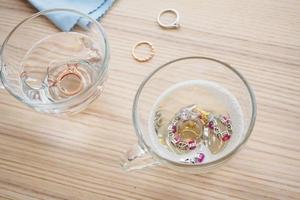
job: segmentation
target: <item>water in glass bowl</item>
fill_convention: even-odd
[[[86,35],[80,33],[70,32],[64,32],[51,35],[39,41],[27,52],[22,61],[22,71],[20,74],[21,89],[26,100],[33,103],[35,102],[42,103],[58,102],[78,95],[94,84],[98,75],[101,71],[102,57],[100,50],[96,43]]]
[[[166,159],[175,162],[187,164],[199,164],[211,162],[219,159],[234,149],[244,137],[243,115],[239,103],[232,93],[220,85],[212,81],[200,80],[191,80],[178,83],[169,88],[161,94],[154,105],[149,118],[149,143],[151,147],[157,154]]]

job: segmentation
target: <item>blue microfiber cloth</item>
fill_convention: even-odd
[[[97,20],[97,19],[101,18],[112,5],[115,0],[28,0],[34,7],[41,11],[48,9],[59,8],[67,8],[77,10],[88,15],[92,18]],[[64,31],[69,31],[77,24],[83,27],[88,25],[88,20],[80,17],[79,15],[74,14],[59,12],[60,13],[47,15],[48,18],[59,28]]]

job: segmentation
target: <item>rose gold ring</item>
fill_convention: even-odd
[[[151,43],[147,41],[141,41],[137,43],[136,43],[132,49],[132,55],[134,59],[140,62],[144,62],[148,61],[152,59],[154,55],[154,49],[152,43]],[[138,47],[142,45],[146,45],[150,48],[150,52],[149,56],[142,58],[138,57],[135,52],[135,51],[137,48]]]
[[[79,66],[76,64],[68,64],[68,69],[63,72],[57,77],[56,81],[56,85],[60,92],[67,96],[72,96],[78,93],[82,90],[83,86],[82,79],[81,75],[77,68]],[[69,77],[71,76],[75,76],[80,82],[79,86],[75,89],[71,91],[70,91],[66,89],[62,86],[62,82],[63,82],[65,78]]]

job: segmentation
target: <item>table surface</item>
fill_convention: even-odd
[[[294,0],[235,0],[213,1],[205,0],[173,1],[119,0],[101,21],[108,34],[111,48],[110,76],[103,95],[81,113],[69,118],[61,118],[40,114],[28,108],[16,100],[5,91],[0,91],[0,199],[82,199],[86,200],[101,199],[265,199],[300,199],[300,47],[300,1]],[[120,158],[126,150],[137,141],[132,124],[131,113],[133,98],[141,81],[153,70],[160,65],[175,58],[192,55],[214,57],[229,63],[237,69],[248,79],[256,94],[258,111],[256,124],[249,142],[231,161],[221,168],[211,173],[199,175],[189,175],[176,172],[162,166],[128,173],[120,168]],[[2,42],[13,27],[22,19],[37,11],[25,1],[17,0],[0,0],[0,41]],[[170,31],[161,29],[155,22],[157,14],[163,8],[175,8],[180,12],[182,28]],[[132,45],[141,40],[152,41],[156,49],[156,55],[149,63],[138,63],[131,58]]]

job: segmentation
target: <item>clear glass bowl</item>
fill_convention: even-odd
[[[199,173],[208,171],[222,164],[236,153],[245,143],[248,139],[252,131],[255,122],[256,114],[256,103],[254,93],[245,79],[238,71],[226,63],[213,58],[201,57],[186,57],[174,60],[159,67],[153,72],[143,81],[138,90],[134,100],[133,111],[133,123],[138,139],[138,144],[129,150],[123,158],[122,165],[126,170],[137,169],[156,164],[166,165],[168,167],[188,173]],[[167,158],[157,146],[153,145],[153,115],[159,98],[176,85],[186,82],[190,82],[199,81],[202,83],[212,83],[221,87],[232,95],[238,104],[241,112],[240,119],[244,123],[237,124],[237,120],[232,119],[233,127],[233,135],[238,134],[240,139],[228,146],[226,153],[215,160],[205,163],[201,163],[196,165],[192,164],[175,162]],[[214,91],[208,91],[202,90],[203,93],[198,93],[193,90],[185,89],[182,94],[186,95],[178,97],[177,93],[170,93],[168,97],[168,104],[161,105],[160,110],[173,113],[182,107],[196,103],[194,99],[200,102],[205,110],[215,110],[214,98],[216,97]],[[233,102],[226,102],[222,98],[217,101],[228,105]],[[236,131],[238,125],[240,131]]]
[[[101,25],[89,16],[75,10],[67,9],[50,9],[35,14],[25,19],[21,22],[9,33],[2,46],[0,54],[1,68],[0,78],[6,90],[12,95],[22,102],[39,112],[59,114],[70,114],[79,112],[95,99],[101,92],[107,75],[109,58],[109,48],[106,35]],[[62,31],[49,21],[49,18],[55,17],[60,15],[71,16],[78,16],[80,19],[71,31]]]

